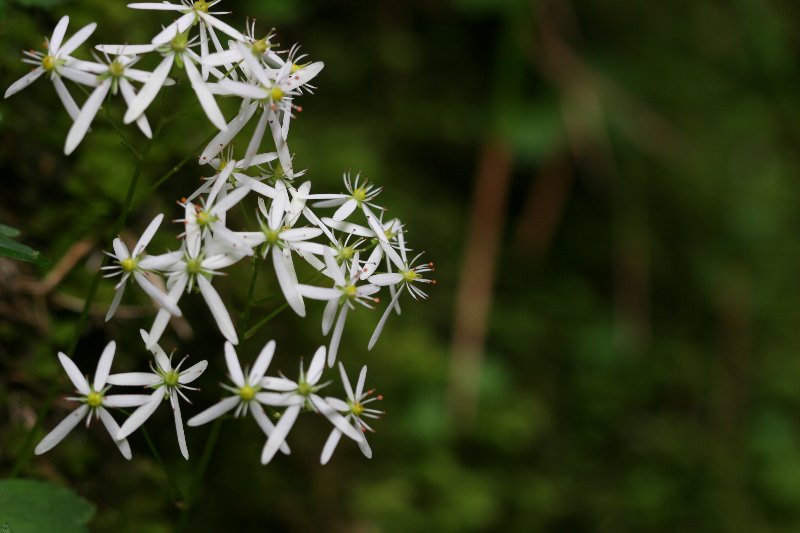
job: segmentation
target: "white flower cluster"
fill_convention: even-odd
[[[134,123],[148,138],[153,134],[145,113],[163,86],[176,84],[168,75],[181,68],[209,120],[219,131],[198,158],[211,174],[195,192],[182,200],[184,229],[180,249],[150,256],[145,250],[163,221],[162,213],[151,222],[131,251],[120,238],[114,240],[107,276],[122,275],[105,320],[112,318],[130,281],[134,282],[160,306],[149,332],[141,331],[146,348],[153,353],[152,372],[108,375],[116,344],[110,343],[101,357],[92,386],[65,354],[58,356],[78,392],[81,405],[40,442],[36,454],[53,448],[83,417],[99,416],[127,459],[132,454],[125,438],[142,425],[164,399],[171,402],[181,453],[188,458],[178,400],[208,365],[205,360],[183,371],[158,346],[171,316],[182,316],[179,304],[184,294],[199,291],[226,342],[224,352],[232,386],[225,386],[233,395],[189,420],[189,426],[200,425],[234,409],[237,416],[250,411],[268,438],[261,459],[266,464],[278,450],[289,453],[285,438],[302,409],[323,414],[335,427],[323,449],[322,462],[327,462],[342,434],[356,441],[365,455],[372,456],[362,432],[370,429],[363,417],[377,417],[381,412],[363,406],[376,398],[364,390],[365,366],[354,392],[340,362],[339,366],[347,400],[320,396],[316,393],[328,383],[319,383],[326,363],[333,367],[348,313],[358,305],[373,309],[384,286],[391,296],[367,346],[372,349],[392,311],[400,313],[399,299],[405,290],[415,298],[427,298],[421,287],[434,281],[425,277],[433,265],[419,262],[420,253],[409,260],[403,225],[398,219],[384,220],[385,209],[376,202],[381,191],[359,175],[344,174],[345,193],[312,195],[310,181],[299,182],[305,171],[295,171],[287,139],[297,97],[314,89],[309,83],[323,68],[322,62],[306,62],[296,46],[284,52],[274,50],[273,33],[257,40],[252,23],[242,33],[221,20],[222,13],[210,11],[220,0],[128,4],[135,9],[170,11],[180,15],[145,45],[98,45],[106,60],[84,61],[70,55],[94,32],[95,24],[85,26],[64,43],[69,17],[61,18],[44,53],[25,52],[26,60],[37,68],[8,88],[7,97],[47,74],[73,121],[64,146],[68,155],[79,145],[108,94],[121,92],[127,107],[123,122]],[[306,315],[306,299],[326,301],[322,322],[322,334],[331,336],[327,347],[320,347],[305,370],[301,360],[299,378],[264,377],[276,345],[268,342],[245,378],[234,349],[240,338],[224,302],[212,283],[229,266],[253,255],[270,259],[280,288],[289,307],[301,317]],[[228,226],[227,214],[236,205],[252,199],[258,227],[240,229]],[[243,156],[234,158],[233,141],[252,119],[255,127]],[[94,89],[79,110],[62,78]],[[325,284],[299,283],[295,261],[307,263]],[[215,97],[240,99],[239,113],[227,122]],[[105,395],[111,385],[154,388],[152,394]],[[138,407],[119,428],[105,408]],[[152,72],[133,68],[147,54],[160,54],[161,60]],[[274,427],[262,406],[284,410]],[[329,217],[316,214],[315,209],[334,209]],[[221,45],[219,31],[227,38],[227,47]]]

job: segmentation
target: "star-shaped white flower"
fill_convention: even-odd
[[[256,394],[257,400],[266,405],[287,407],[276,425],[275,429],[268,439],[262,451],[261,462],[265,464],[269,463],[284,441],[295,422],[299,413],[304,407],[312,411],[322,414],[336,427],[349,437],[358,442],[364,438],[360,431],[356,429],[325,400],[316,393],[329,383],[319,384],[325,364],[325,346],[318,348],[306,372],[301,361],[299,378],[296,382],[285,378],[266,377],[262,381],[263,388],[279,392],[261,392]]]
[[[188,420],[187,425],[194,427],[205,424],[221,416],[235,408],[234,417],[245,415],[249,411],[268,438],[273,432],[275,427],[266,414],[257,397],[262,388],[262,380],[269,366],[275,351],[275,341],[269,341],[261,351],[252,369],[245,375],[239,363],[235,348],[229,343],[225,342],[225,357],[228,370],[233,386],[221,385],[233,394]],[[291,451],[284,441],[280,447],[281,452],[288,455]]]
[[[340,361],[339,366],[341,378],[347,397],[347,402],[339,399],[330,397],[325,398],[328,403],[338,411],[343,414],[350,423],[363,433],[367,431],[375,432],[364,420],[365,417],[376,419],[383,415],[383,411],[365,407],[368,403],[384,399],[381,395],[370,397],[375,390],[364,391],[364,387],[367,370],[367,365],[363,366],[354,393],[344,368]],[[342,435],[338,427],[334,427],[325,444],[321,456],[321,464],[327,464]],[[363,454],[368,458],[372,458],[372,451],[365,437],[357,442]]]
[[[69,378],[72,382],[80,396],[67,399],[81,402],[80,406],[71,413],[49,433],[42,440],[35,448],[35,454],[40,455],[55,447],[85,416],[87,428],[93,418],[99,418],[121,452],[126,459],[131,459],[132,455],[130,446],[126,439],[116,436],[120,428],[106,408],[137,407],[148,401],[147,395],[105,395],[109,388],[107,380],[117,345],[112,340],[105,348],[98,362],[94,378],[91,384],[74,363],[66,354],[59,352],[58,357]]]
[[[116,439],[124,439],[142,425],[154,412],[163,401],[169,401],[173,412],[179,448],[184,458],[188,460],[189,455],[186,443],[179,402],[179,396],[189,401],[183,393],[182,389],[197,390],[187,385],[199,377],[204,371],[209,363],[205,359],[184,370],[180,368],[185,358],[173,368],[171,359],[158,344],[153,344],[152,352],[155,357],[155,366],[151,365],[152,373],[135,372],[115,374],[108,377],[108,383],[125,386],[143,386],[155,389],[142,405],[135,410],[123,424],[116,435]],[[147,334],[143,329],[139,331],[146,344],[150,344]]]

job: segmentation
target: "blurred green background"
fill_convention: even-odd
[[[800,64],[800,4],[790,0],[567,1],[433,0],[354,2],[335,0],[224,1],[235,26],[254,16],[261,34],[274,27],[283,46],[299,42],[311,58],[327,63],[290,134],[290,146],[318,192],[337,192],[344,169],[360,170],[385,189],[380,198],[407,225],[409,245],[435,262],[437,283],[428,302],[406,301],[370,354],[365,349],[378,315],[361,309],[349,319],[340,354],[351,375],[369,364],[368,386],[378,387],[386,414],[369,437],[375,456],[367,461],[352,442],[341,442],[329,466],[317,464],[329,426],[310,414],[301,418],[289,438],[293,453],[262,468],[257,459],[264,440],[252,420],[226,420],[187,524],[192,531],[800,531],[800,294],[796,274],[800,258]],[[20,239],[51,260],[46,266],[0,260],[0,476],[8,477],[52,382],[63,378],[55,354],[70,343],[87,290],[125,194],[134,163],[103,116],[72,157],[62,156],[69,120],[48,83],[41,81],[0,104],[0,222],[21,229]],[[183,507],[139,433],[133,435],[134,461],[124,462],[99,424],[88,431],[77,429],[53,451],[29,462],[21,474],[68,486],[97,506],[92,531],[173,531]],[[71,32],[92,20],[100,24],[90,43],[145,43],[171,16],[125,9],[125,1],[8,0],[0,3],[0,79],[3,90],[29,69],[19,61],[21,48],[38,48],[63,14],[71,15]],[[188,111],[166,127],[143,169],[139,201],[122,234],[134,239],[157,212],[179,218],[176,200],[194,190],[203,171],[192,160],[151,197],[147,187],[213,132],[185,86],[162,92],[169,110]],[[128,290],[123,313],[103,324],[114,283],[103,281],[74,359],[88,373],[108,340],[119,343],[115,370],[144,369],[139,327],[148,327],[154,313],[140,291]],[[203,304],[183,307],[192,330],[168,330],[162,345],[211,361],[186,416],[216,401],[223,376],[222,340]],[[279,353],[271,368],[294,375],[297,358],[325,342],[318,331],[322,305],[311,305],[308,319],[284,312],[238,350],[242,360],[252,361],[266,340],[276,338]],[[182,489],[190,485],[210,428],[188,429],[191,462],[180,458],[169,413],[162,411],[147,424],[160,453]],[[218,284],[235,317],[245,302],[250,267],[245,262]],[[177,230],[165,225],[151,248],[175,247]],[[71,406],[59,400],[43,422],[51,429]],[[264,295],[276,287],[274,276],[265,266],[256,291]],[[276,307],[269,300],[252,311],[259,318]],[[144,143],[133,128],[126,131],[138,147]]]

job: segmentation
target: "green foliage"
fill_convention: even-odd
[[[41,264],[47,263],[41,256],[40,252],[36,251],[29,247],[12,240],[20,234],[19,230],[0,224],[0,257],[6,257],[23,261]]]
[[[88,531],[87,525],[95,513],[95,506],[68,489],[48,482],[25,479],[0,479],[0,523],[5,529],[1,531],[12,533],[40,532],[57,533],[82,533]]]

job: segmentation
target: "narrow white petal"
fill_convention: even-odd
[[[243,164],[249,166],[253,158],[260,148],[261,142],[262,142],[268,119],[270,114],[265,111],[260,117],[247,148],[245,156],[243,160]]]
[[[279,158],[282,167],[287,175],[293,175],[291,154],[285,139],[283,139],[281,127],[276,114],[272,109],[268,113],[269,115],[268,122]]]
[[[231,410],[241,402],[241,398],[238,396],[231,396],[224,399],[191,418],[187,421],[187,425],[193,427],[199,426],[207,423],[223,415]]]
[[[58,56],[63,57],[68,56],[89,38],[96,28],[96,23],[90,23],[82,28],[66,41],[58,50]]]
[[[126,45],[128,44],[119,45],[105,44],[95,45],[95,49],[103,53],[106,53],[112,55],[138,55],[153,52],[157,48],[156,45],[151,44],[137,45]]]
[[[290,78],[282,83],[283,90],[293,90],[303,85],[315,77],[324,67],[324,63],[320,61],[317,61],[300,69],[290,76]]]
[[[116,347],[116,343],[112,340],[105,347],[99,359],[92,386],[95,391],[100,391],[105,385],[108,377],[115,353]]]
[[[324,259],[326,264],[326,268],[328,276],[332,277],[337,285],[344,286],[346,282],[344,275],[334,256],[332,249],[326,247],[324,254]]]
[[[282,392],[294,391],[297,387],[297,383],[286,378],[274,377],[264,377],[261,381],[261,385],[264,389]]]
[[[127,283],[120,283],[117,287],[113,298],[109,308],[105,317],[105,322],[107,322],[112,318],[116,311],[121,301]]]
[[[332,407],[338,411],[342,412],[346,412],[350,411],[350,407],[347,402],[344,401],[337,398],[331,397],[326,397],[325,400]]]
[[[293,266],[287,263],[291,262],[291,256],[287,257],[282,252],[277,246],[272,246],[272,252],[273,262],[277,279],[288,304],[299,316],[304,317],[306,313],[303,300],[298,290],[298,281],[295,274]]]
[[[190,12],[183,15],[167,26],[150,41],[155,46],[166,44],[179,34],[187,30],[193,23],[195,19],[194,12]]]
[[[328,366],[332,366],[336,360],[336,357],[343,330],[348,312],[349,307],[347,305],[343,305],[342,307],[331,337],[330,345],[328,353]]]
[[[41,67],[37,67],[9,86],[5,93],[4,98],[7,98],[25,88],[39,78],[46,71]]]
[[[357,442],[361,442],[364,438],[362,432],[354,427],[349,421],[340,414],[323,399],[317,395],[313,394],[310,397],[313,406],[331,422],[338,429],[345,435]]]
[[[269,419],[260,404],[256,402],[252,402],[250,405],[250,409],[253,416],[257,423],[268,438],[274,431],[275,427]],[[285,441],[280,445],[279,449],[283,454],[288,455],[290,454],[290,448]]]
[[[323,465],[327,464],[340,440],[342,433],[338,429],[334,427],[324,445],[320,459],[320,463]]]
[[[132,454],[130,446],[126,438],[119,440],[115,437],[120,428],[119,426],[112,416],[107,410],[100,407],[98,411],[101,421],[124,457],[129,460],[132,458]]]
[[[53,84],[57,94],[61,100],[65,108],[73,121],[77,119],[80,111],[77,105],[66,87],[60,77],[56,76],[51,78]]]
[[[216,290],[212,286],[210,282],[203,276],[198,276],[197,281],[201,292],[222,334],[234,345],[238,344],[238,340],[236,332],[230,317],[225,306]]]
[[[366,437],[365,436],[362,440],[357,443],[364,456],[371,460],[372,457],[372,451],[367,441]]]
[[[302,284],[298,285],[298,290],[302,296],[318,300],[338,300],[342,293],[336,289],[319,287]]]
[[[383,248],[380,246],[375,246],[369,256],[365,264],[359,277],[361,280],[369,278],[372,275],[379,265],[383,257]]]
[[[359,376],[355,392],[356,399],[360,399],[363,393],[364,386],[367,373],[367,367],[368,366],[364,365],[361,370]]]
[[[198,378],[206,369],[208,365],[208,360],[203,360],[195,364],[185,370],[181,371],[178,380],[179,384],[187,384],[192,382]]]
[[[135,257],[139,256],[152,239],[164,218],[164,214],[159,214],[152,220],[141,236],[134,248],[132,254]]]
[[[128,106],[132,103],[136,96],[136,94],[131,83],[124,77],[119,79],[119,84],[123,97],[123,98]],[[146,116],[143,112],[136,121],[137,126],[148,139],[152,138],[152,131]]]
[[[57,54],[62,43],[69,23],[69,16],[63,16],[56,25],[48,46],[48,50],[51,55]]]
[[[201,12],[197,12],[198,16],[210,26],[228,35],[237,41],[245,41],[246,39],[240,32],[224,22],[207,13]]]
[[[379,286],[396,285],[402,282],[404,278],[402,274],[398,273],[382,273],[373,275],[368,278],[368,282],[375,285]]]
[[[174,54],[167,55],[153,72],[152,75],[144,85],[136,96],[133,102],[130,103],[127,111],[123,119],[126,124],[133,122],[141,116],[149,106],[155,98],[163,85],[172,67],[174,60]]]
[[[405,287],[403,284],[395,294],[390,303],[387,307],[377,325],[368,343],[368,351],[372,349],[377,342],[388,319],[400,295]]]
[[[320,346],[316,351],[309,366],[305,381],[314,386],[320,379],[325,366],[325,357],[326,349],[324,346]]]
[[[265,87],[272,87],[273,82],[267,74],[260,61],[248,47],[243,43],[244,39],[241,40],[235,44],[242,58],[245,62],[252,75]]]
[[[229,94],[239,96],[243,98],[248,98],[260,100],[265,98],[269,95],[262,87],[255,85],[231,80],[223,79],[217,84]]]
[[[36,447],[34,451],[35,455],[40,455],[50,450],[66,437],[67,434],[82,420],[89,409],[88,405],[84,404],[72,412],[42,439]]]
[[[182,11],[187,7],[179,4],[172,4],[167,2],[157,3],[141,2],[135,3],[127,4],[127,7],[133,9],[153,10],[174,11]]]
[[[206,164],[223,150],[248,122],[258,108],[258,103],[254,102],[244,107],[243,107],[239,114],[230,121],[227,125],[227,130],[220,131],[208,144],[202,153],[199,159],[199,164]]]
[[[207,33],[206,26],[201,20],[200,27],[200,32],[201,58],[205,58],[209,55],[208,38]],[[201,63],[201,71],[203,81],[208,80],[209,70],[209,66],[205,63]]]
[[[332,218],[335,221],[341,221],[347,218],[354,211],[358,204],[356,200],[351,198],[349,199],[337,209]]]
[[[261,460],[262,464],[268,464],[286,438],[294,423],[301,409],[301,405],[295,405],[287,408],[276,425],[275,429],[268,439],[262,451]]]
[[[344,221],[337,221],[327,217],[321,219],[324,224],[328,226],[343,232],[359,236],[370,238],[376,236],[373,230],[360,225]]]
[[[203,63],[210,66],[225,66],[227,71],[230,69],[229,64],[241,62],[241,55],[237,49],[232,49],[210,54],[202,58]]]
[[[227,194],[223,199],[219,200],[211,210],[212,215],[220,216],[239,203],[250,192],[250,188],[246,186],[242,186],[235,189]]]
[[[322,322],[322,332],[325,337],[328,334],[334,322],[337,312],[339,308],[339,302],[338,298],[334,299],[330,299],[327,303],[324,310]]]
[[[148,334],[149,341],[146,344],[147,349],[151,349],[155,343],[159,341],[169,321],[171,315],[167,310],[161,309],[158,313]],[[184,291],[188,282],[188,276],[182,274],[177,280],[168,293],[168,297],[177,304],[180,297]]]
[[[225,359],[231,380],[237,387],[241,387],[245,386],[245,380],[234,346],[227,341],[224,346]]]
[[[156,389],[150,396],[147,402],[136,409],[131,415],[123,424],[115,437],[118,440],[126,438],[143,424],[153,413],[164,398],[164,391],[160,389]]]
[[[115,408],[138,407],[144,404],[149,400],[150,396],[145,394],[118,394],[114,395],[103,396],[103,406],[108,407]]]
[[[175,301],[171,300],[169,296],[147,279],[146,275],[138,271],[134,271],[134,277],[139,286],[154,300],[157,302],[160,308],[165,310],[175,316],[182,316],[182,312],[178,307]]]
[[[187,461],[189,458],[189,454],[186,442],[184,428],[182,422],[181,412],[177,393],[172,392],[170,398],[173,411],[174,419],[179,447],[183,456]]]
[[[60,361],[69,378],[79,393],[83,395],[88,395],[90,391],[89,383],[73,361],[65,354],[59,351],[58,356]]]
[[[69,66],[61,66],[57,71],[60,76],[81,85],[92,87],[96,87],[100,85],[103,80],[100,80],[97,75],[78,70]]]
[[[273,339],[265,344],[258,356],[248,376],[248,383],[253,385],[259,382],[264,376],[270,364],[275,351],[276,344]]]
[[[214,126],[221,131],[227,130],[227,123],[218,106],[213,96],[209,90],[196,66],[190,59],[184,57],[184,65],[192,87],[201,105],[207,116]]]
[[[108,384],[120,386],[151,386],[163,380],[158,375],[148,372],[128,372],[124,373],[112,374],[107,377],[106,381]]]
[[[342,383],[348,398],[352,402],[356,402],[356,396],[354,396],[353,391],[344,367],[340,360],[338,367],[339,367]]]

